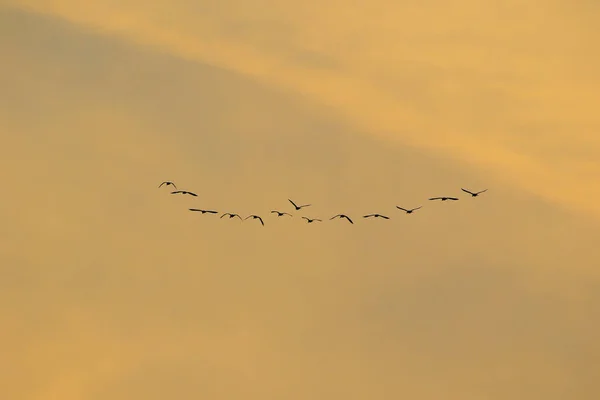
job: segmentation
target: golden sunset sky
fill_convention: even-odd
[[[227,0],[109,0],[89,2],[70,0],[0,0],[0,167],[3,173],[0,215],[0,398],[8,400],[239,400],[377,400],[595,400],[600,398],[600,84],[600,2],[588,0],[323,1]],[[263,215],[266,225],[191,213],[189,207]],[[288,198],[313,205],[284,220],[268,213],[274,209],[293,212]],[[164,180],[174,180],[178,188],[199,193],[197,198],[169,195],[170,188],[156,188]],[[459,191],[461,187],[490,190],[474,199]],[[341,211],[354,218],[355,225],[328,219]],[[461,197],[457,202],[430,202],[426,198],[444,195]],[[390,220],[364,220],[361,215],[376,212],[391,216]],[[395,206],[424,208],[409,216]],[[306,224],[302,216],[324,219],[322,224]]]

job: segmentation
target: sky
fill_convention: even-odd
[[[596,399],[600,394],[600,347],[597,338],[600,327],[600,204],[600,113],[600,54],[594,49],[600,39],[597,2],[564,0],[483,2],[473,0],[367,1],[290,2],[267,0],[77,2],[73,0],[0,0],[0,165],[3,188],[0,231],[0,386],[4,397],[16,400],[291,399],[366,399],[533,400]],[[266,225],[188,212],[190,207],[263,216]],[[168,179],[199,197],[173,196],[159,183]],[[361,215],[378,212],[390,216],[390,220],[364,220]],[[475,199],[461,192],[460,187],[488,191]],[[429,196],[459,196],[456,202],[431,202]],[[313,205],[296,213],[286,199]],[[346,212],[356,224],[328,218]],[[279,219],[268,212],[277,209],[295,214]],[[424,207],[409,216],[396,207]],[[324,219],[323,223],[306,224],[300,216]]]

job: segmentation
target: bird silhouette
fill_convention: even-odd
[[[322,222],[322,220],[320,219],[312,219],[304,216],[304,217],[301,218],[308,220],[307,221],[307,223],[311,223],[315,221]]]
[[[305,207],[307,207],[311,205],[311,204],[300,205],[300,206],[297,205],[290,199],[287,200],[294,206],[296,210],[299,210]]]
[[[196,212],[201,212],[203,214],[207,213],[214,214],[219,213],[216,211],[211,210],[207,210],[191,208],[188,210]]]
[[[372,217],[378,218],[389,219],[389,217],[379,214],[371,214],[363,216],[363,218],[367,218]]]
[[[261,217],[257,215],[250,215],[243,220],[245,220],[250,218],[257,219],[260,221],[263,226],[264,226],[264,223]]]
[[[435,197],[433,198],[428,199],[431,200],[440,200],[444,201],[449,200],[455,200],[453,201],[459,200],[458,198],[450,197]]]
[[[485,192],[489,189],[482,190],[478,192],[472,192],[463,188],[460,189],[465,192],[470,194],[472,197],[476,197],[480,194]]]
[[[219,218],[222,218],[226,216],[227,216],[231,219],[235,217],[238,217],[241,221],[242,219],[238,214],[232,213],[225,213]]]
[[[284,215],[292,216],[292,215],[286,212],[282,212],[274,210],[270,212],[272,213],[276,213],[278,217],[280,217]]]
[[[196,197],[198,195],[192,192],[181,190],[177,190],[179,191],[175,191],[171,192],[171,194],[175,194],[190,195]]]
[[[341,218],[339,219],[343,218],[347,219],[352,225],[353,223],[353,221],[347,216],[343,214],[339,214],[334,216],[333,217],[329,219],[332,220],[336,218]]]
[[[404,211],[408,214],[410,214],[419,209],[423,207],[422,206],[415,208],[411,209],[407,209],[397,206],[395,207],[397,208]]]
[[[177,189],[176,185],[171,181],[165,181],[161,183],[158,188],[162,187],[163,185],[167,185],[167,186],[171,185],[176,189]]]

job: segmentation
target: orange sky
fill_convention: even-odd
[[[600,36],[594,16],[600,11],[593,2],[507,1],[497,7],[470,0],[407,2],[391,5],[376,1],[289,4],[272,1],[169,2],[111,1],[84,5],[72,0],[34,1],[0,0],[0,101],[0,166],[4,172],[0,256],[0,314],[7,329],[0,330],[0,385],[7,398],[28,400],[209,398],[216,399],[398,399],[597,399],[600,350],[597,342],[600,276],[598,183],[600,179],[598,95],[600,59],[594,46]],[[189,206],[264,216],[266,226],[189,213]],[[287,221],[268,214],[272,208],[290,211],[289,198],[313,205]],[[199,194],[198,198],[174,197],[157,185],[167,179]],[[459,187],[491,190],[475,200],[464,196]],[[458,195],[456,203],[433,203],[425,199],[440,195]],[[327,220],[341,211],[350,214],[357,224]],[[374,211],[391,216],[389,221],[359,218]],[[408,217],[394,206],[424,207]],[[303,223],[301,215],[325,219],[322,225]]]

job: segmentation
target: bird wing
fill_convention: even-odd
[[[181,191],[175,191],[171,192],[171,194],[178,194],[183,192]]]
[[[245,218],[243,219],[246,220],[253,217],[253,215],[250,215]]]
[[[429,200],[434,200],[443,199],[440,197],[436,197],[432,198],[429,198]]]
[[[470,191],[463,188],[461,188],[461,190],[472,195],[475,193],[471,192]]]
[[[353,222],[349,217],[344,215],[343,217],[347,219],[352,225],[353,223]]]
[[[189,210],[191,211],[202,212],[204,211],[199,209],[190,208]]]
[[[229,215],[229,213],[225,213],[219,218],[222,218],[228,215]]]
[[[211,210],[206,210],[205,212],[213,214],[219,213],[217,211]]]
[[[269,212],[274,213],[280,214],[279,213],[279,212],[274,210],[273,210]]]
[[[486,190],[482,190],[476,193],[477,194],[483,193],[487,191],[489,189],[484,189]]]
[[[413,209],[410,211],[414,211],[419,209],[423,207],[421,206],[418,207]]]
[[[263,226],[264,226],[264,222],[260,216],[258,217],[257,217]]]
[[[460,200],[458,198],[450,197],[447,198],[450,200]]]
[[[320,219],[315,219],[312,221],[317,221],[322,222],[322,220]]]
[[[281,214],[285,215],[292,216],[292,215],[286,212],[285,212]]]
[[[389,219],[389,217],[382,215],[379,216],[385,219]]]
[[[243,221],[243,220],[240,215],[236,214],[233,214],[233,216],[237,216],[239,219]]]
[[[408,210],[398,206],[396,206],[397,208],[406,212],[410,211]]]
[[[308,220],[310,219],[304,216],[301,218]]]
[[[288,200],[293,206],[297,208],[297,205],[290,199],[288,199]]]
[[[162,182],[159,186],[158,188],[162,187],[165,183],[166,182]]]
[[[299,208],[302,208],[307,207],[312,205],[310,204],[307,204],[299,206]]]
[[[339,215],[336,215],[330,218],[330,220],[331,220],[337,217],[341,217],[341,214],[337,214]]]
[[[197,197],[197,194],[196,194],[192,192],[188,192],[188,194],[193,195],[191,196]]]
[[[366,218],[375,216],[375,214],[367,214],[369,215],[364,215],[363,218]]]

